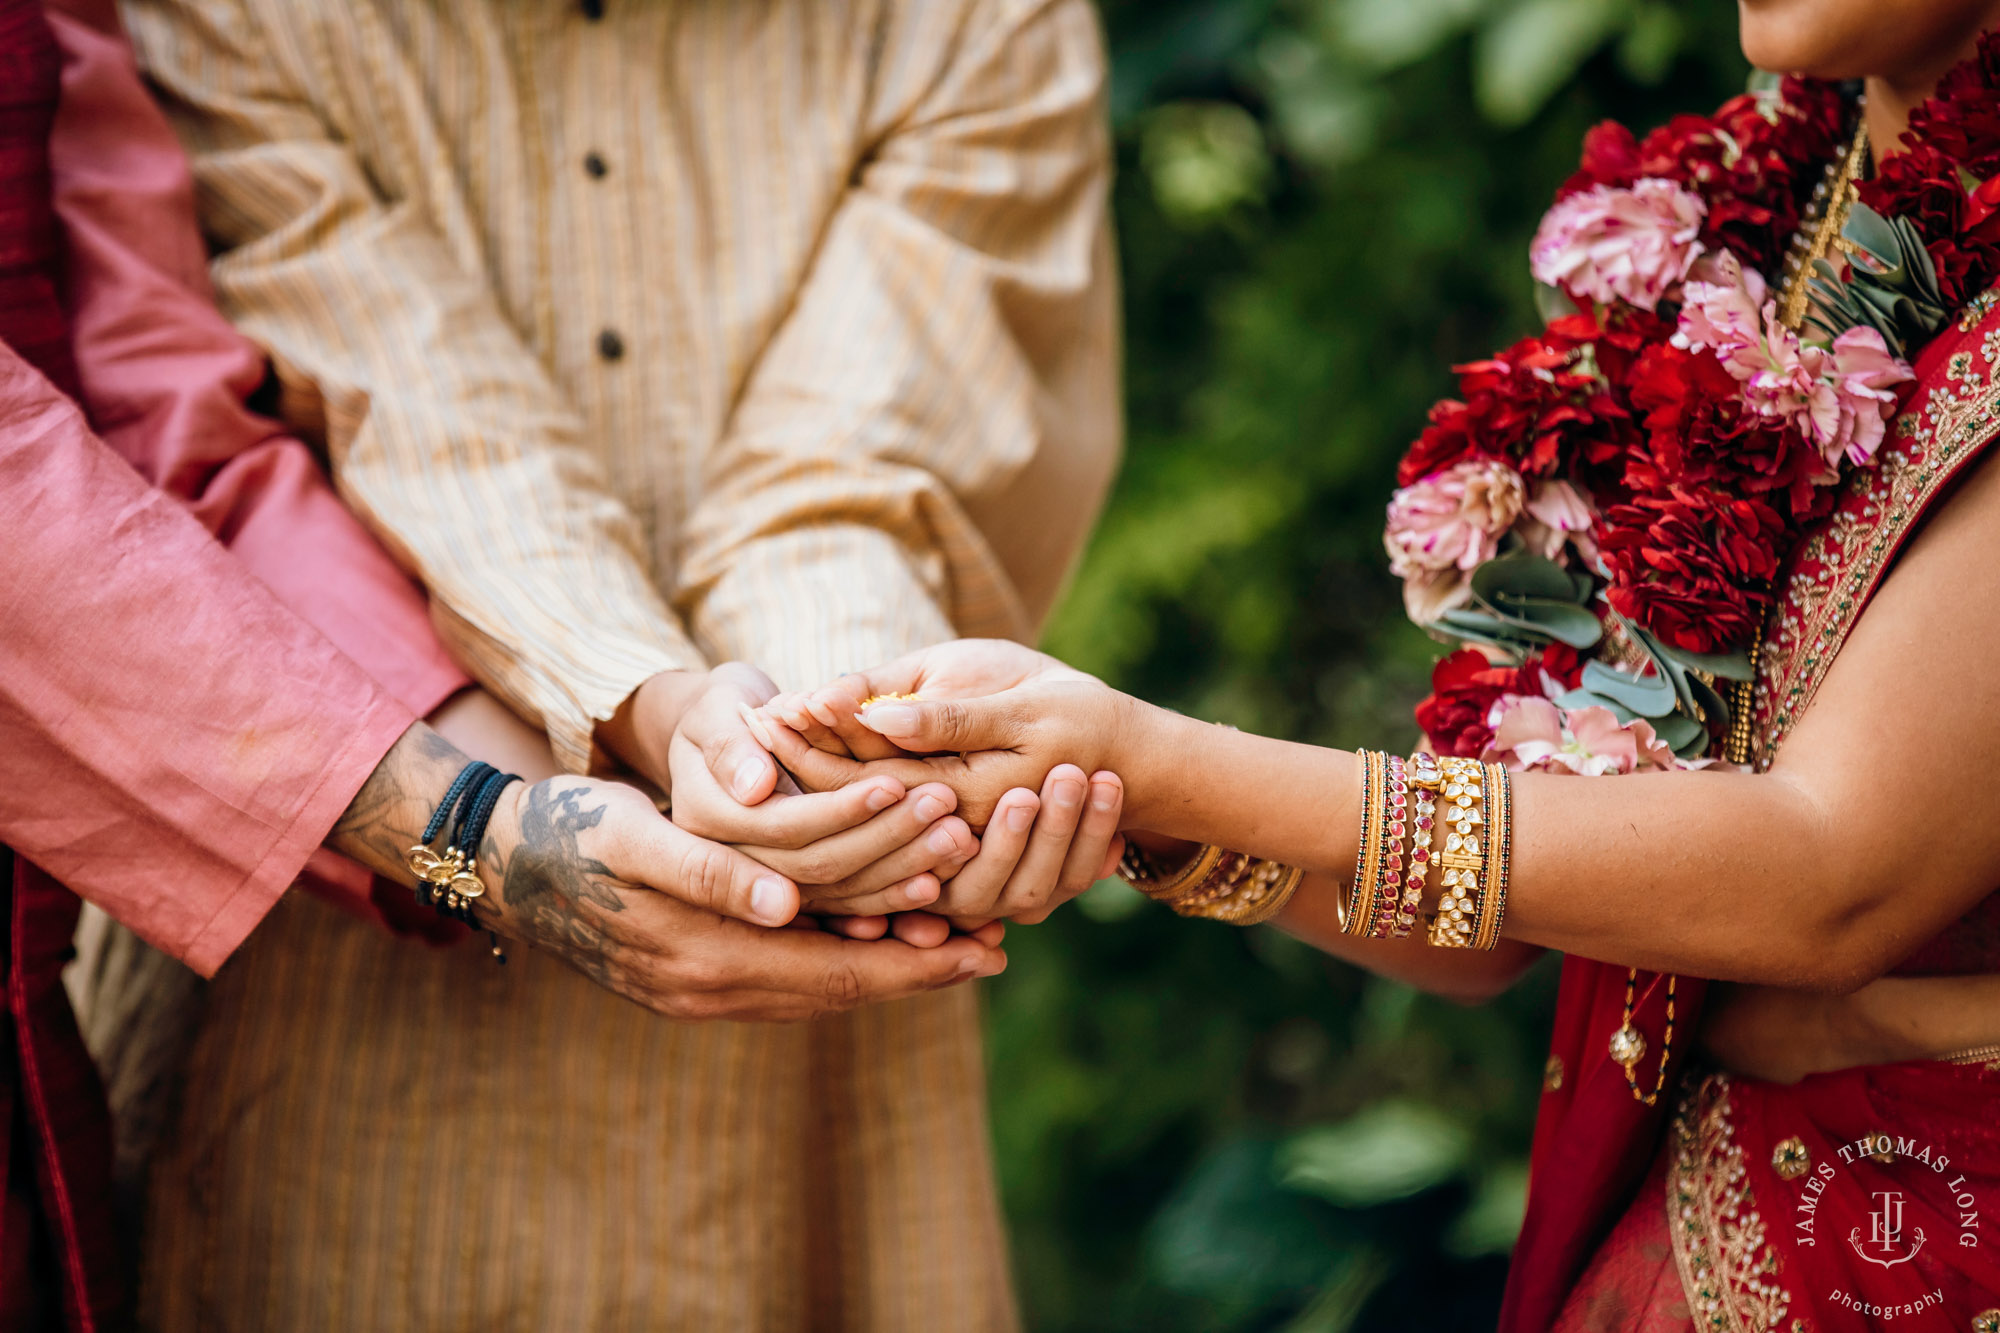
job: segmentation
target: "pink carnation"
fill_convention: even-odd
[[[1762,277],[1725,252],[1702,263],[1685,286],[1675,343],[1686,348],[1709,349],[1741,384],[1745,405],[1767,419],[1786,421],[1817,449],[1831,472],[1843,456],[1858,465],[1870,461],[1879,447],[1896,403],[1895,386],[1914,378],[1908,363],[1890,355],[1879,333],[1863,326],[1847,329],[1828,346],[1804,343],[1780,322]]]
[[[1558,771],[1590,776],[1681,768],[1672,751],[1644,718],[1621,724],[1611,710],[1598,706],[1566,711],[1547,699],[1514,694],[1496,703],[1489,717],[1495,734],[1482,759],[1488,762],[1503,762],[1516,771]]]
[[[1597,547],[1592,534],[1595,516],[1590,503],[1567,481],[1553,480],[1539,483],[1526,501],[1523,514],[1515,530],[1530,551],[1564,564],[1566,548],[1574,545],[1587,567],[1597,563]]]
[[[1601,303],[1621,300],[1650,312],[1680,283],[1703,250],[1699,237],[1707,206],[1700,197],[1666,179],[1647,177],[1626,188],[1601,185],[1562,198],[1544,218],[1530,247],[1531,272],[1538,281],[1559,287],[1575,297]]]
[[[1469,601],[1469,573],[1496,554],[1499,538],[1513,526],[1523,509],[1526,496],[1522,477],[1505,464],[1488,460],[1469,460],[1428,476],[1396,492],[1389,505],[1385,541],[1393,573],[1405,581],[1405,604],[1413,620],[1427,625],[1443,612]]]

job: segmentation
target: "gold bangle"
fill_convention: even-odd
[[[1443,869],[1442,894],[1428,937],[1433,946],[1456,948],[1473,946],[1482,883],[1486,875],[1485,802],[1485,768],[1473,760],[1453,757],[1438,760],[1439,806],[1438,827],[1445,831],[1442,853],[1435,859]]]
[[[1167,903],[1173,911],[1182,916],[1216,920],[1241,926],[1258,924],[1278,915],[1294,894],[1303,877],[1303,870],[1274,861],[1258,859],[1233,851],[1226,851],[1199,885]]]
[[[1347,936],[1366,937],[1370,932],[1373,920],[1373,891],[1378,879],[1383,853],[1383,820],[1386,791],[1387,755],[1381,752],[1363,751],[1363,802],[1356,879],[1346,899],[1347,909],[1341,925]]]
[[[1486,827],[1487,877],[1481,894],[1473,947],[1489,952],[1497,947],[1505,913],[1511,858],[1512,792],[1510,771],[1502,764],[1488,764],[1486,768],[1489,794],[1489,821]]]
[[[1118,867],[1118,873],[1134,888],[1152,899],[1170,903],[1184,896],[1202,883],[1216,867],[1226,850],[1214,844],[1204,845],[1179,869],[1164,877],[1160,876],[1149,857],[1128,839],[1127,850]]]

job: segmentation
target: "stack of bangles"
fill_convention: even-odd
[[[1373,751],[1362,751],[1363,804],[1355,880],[1342,905],[1341,924],[1345,934],[1360,938],[1399,939],[1408,937],[1423,909],[1433,861],[1441,868],[1440,895],[1429,921],[1427,940],[1433,947],[1491,949],[1497,945],[1504,916],[1511,854],[1511,774],[1502,766],[1466,758],[1413,755],[1407,760]]]
[[[1403,939],[1410,936],[1420,916],[1428,915],[1427,942],[1438,947],[1490,950],[1497,946],[1504,914],[1511,852],[1511,776],[1503,766],[1421,754],[1405,759],[1362,750],[1363,794],[1360,836],[1354,884],[1338,905],[1342,932],[1358,938]],[[1177,870],[1165,874],[1129,839],[1118,872],[1129,884],[1181,914],[1248,926],[1272,919],[1287,905],[1303,878],[1303,870],[1209,844]],[[1433,861],[1443,870],[1438,901],[1427,913],[1425,901]]]
[[[477,873],[477,852],[503,789],[522,778],[474,760],[457,776],[424,830],[420,843],[408,849],[409,868],[416,877],[414,889],[417,902],[448,918],[477,928],[472,905],[486,890]],[[431,846],[449,820],[453,826],[442,855]],[[500,963],[507,961],[496,934],[487,931],[493,957]]]

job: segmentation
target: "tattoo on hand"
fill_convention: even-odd
[[[581,852],[578,836],[600,824],[609,806],[604,802],[586,810],[583,801],[593,793],[588,785],[559,788],[553,780],[531,786],[521,809],[519,842],[502,866],[490,838],[482,852],[501,874],[501,897],[533,938],[571,952],[569,961],[602,983],[606,966],[603,934],[592,913],[579,910],[586,903],[601,913],[625,911],[616,876],[604,863]]]

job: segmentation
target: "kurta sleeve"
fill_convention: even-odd
[[[946,66],[903,104],[884,107],[881,135],[836,211],[794,308],[761,357],[709,466],[681,574],[689,623],[710,653],[751,659],[793,688],[959,633],[1030,638],[1054,599],[1109,484],[1119,449],[1115,280],[1107,217],[1109,156],[1104,116],[1105,65],[1094,10],[1083,0],[982,6]]]
[[[414,714],[297,616],[214,540],[180,503],[150,485],[91,432],[74,405],[19,357],[0,346],[0,745],[10,779],[0,786],[0,840],[197,971],[211,974],[282,893]]]
[[[86,411],[101,438],[147,479],[180,501],[288,606],[416,714],[425,716],[468,682],[432,631],[424,594],[335,496],[311,450],[246,405],[266,374],[264,354],[219,315],[209,289],[187,157],[144,86],[110,0],[51,0],[48,17],[63,58],[61,95],[50,138],[54,206],[61,223],[65,302]]]
[[[341,494],[428,588],[440,633],[470,671],[520,712],[545,724],[558,760],[573,770],[591,765],[593,732],[647,676],[706,663],[653,583],[640,527],[581,443],[579,420],[490,293],[475,258],[453,247],[419,209],[386,195],[297,93],[285,52],[267,49],[250,17],[232,0],[145,0],[125,10],[151,78],[190,150],[211,242],[221,251],[209,269],[223,312],[272,356],[285,391],[287,418],[323,433]]]

